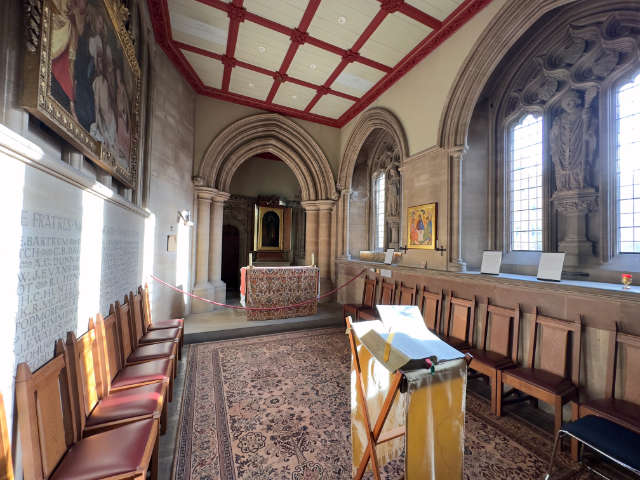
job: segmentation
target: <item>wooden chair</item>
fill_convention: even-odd
[[[600,416],[631,430],[640,433],[640,384],[637,376],[640,372],[640,337],[620,332],[616,324],[616,330],[612,333],[609,354],[605,398],[593,399],[579,405],[579,418],[589,415]],[[616,384],[619,376],[623,376],[618,394],[616,396]]]
[[[383,305],[392,305],[393,303],[395,286],[394,283],[388,282],[383,279],[381,283],[380,294],[380,298],[378,304]],[[371,311],[367,310],[359,310],[358,314],[359,316],[359,320],[373,320],[378,319],[377,309],[374,307]]]
[[[74,332],[68,332],[65,352],[72,382],[72,390],[75,400],[78,436],[83,437],[136,421],[146,419],[160,419],[162,433],[166,430],[167,413],[165,403],[167,384],[159,382],[119,391],[107,392],[101,372],[100,359],[94,327],[77,339]]]
[[[177,359],[181,358],[180,340],[181,336],[181,329],[179,328],[156,329],[156,330],[145,331],[144,327],[143,310],[143,299],[141,294],[135,294],[131,291],[129,295],[130,311],[130,318],[132,325],[132,331],[136,336],[137,345],[148,345],[166,342],[174,342],[176,346]]]
[[[490,382],[491,394],[491,412],[496,413],[498,371],[517,366],[520,317],[520,308],[518,304],[513,310],[488,304],[487,305],[485,320],[478,343],[480,348],[473,348],[467,351],[472,357],[469,367],[477,372],[487,376]]]
[[[0,480],[13,480],[14,478],[11,449],[4,405],[3,397],[0,392]]]
[[[503,385],[505,383],[526,394],[536,399],[553,405],[555,412],[555,423],[554,434],[559,430],[562,424],[562,406],[569,401],[578,402],[578,391],[580,367],[581,327],[581,316],[577,316],[576,323],[541,315],[536,308],[535,318],[532,323],[530,341],[529,354],[526,367],[518,367],[505,370],[498,370],[496,407],[496,415],[501,416],[502,407]],[[568,360],[571,355],[571,373],[568,377]],[[574,403],[574,416],[576,413],[577,403]],[[539,357],[536,367],[536,353]]]
[[[414,305],[416,297],[416,288],[407,286],[402,282],[400,282],[396,290],[395,299],[397,305]]]
[[[442,301],[442,291],[435,293],[430,292],[425,285],[423,288],[421,297],[419,303],[420,309],[427,328],[437,335],[440,335],[440,324]]]
[[[376,286],[377,282],[376,278],[370,278],[366,277],[364,281],[362,301],[361,304],[343,304],[343,317],[352,316],[356,321],[360,320],[359,312],[363,311],[366,312],[367,316],[375,318],[376,316],[375,306]]]
[[[130,311],[128,303],[120,304],[116,301],[114,309],[121,334],[123,364],[126,366],[139,364],[157,360],[167,359],[171,361],[171,375],[175,379],[176,371],[176,352],[177,344],[173,341],[141,346],[138,346],[136,337],[132,330],[133,330],[129,315]],[[129,302],[127,297],[124,302]]]
[[[475,322],[475,317],[476,301],[475,296],[470,300],[455,297],[453,292],[449,295],[447,307],[447,317],[445,327],[442,338],[446,343],[459,350],[467,350],[472,348]]]
[[[54,358],[32,373],[25,362],[18,364],[16,378],[16,404],[23,462],[24,480],[70,480],[94,478],[107,479],[129,479],[144,480],[150,468],[152,480],[157,480],[158,451],[157,447],[158,431],[158,421],[154,419],[142,420],[82,439],[77,435],[75,410],[70,384],[69,370],[66,362],[62,340],[57,340]]]
[[[179,354],[178,358],[181,358],[181,353],[184,343],[184,319],[180,318],[159,320],[157,319],[152,320],[149,295],[149,289],[146,283],[143,289],[142,285],[138,287],[138,293],[142,299],[142,316],[144,329],[145,333],[149,331],[176,328],[180,330]]]
[[[100,363],[105,392],[124,390],[138,386],[156,383],[163,383],[167,386],[168,400],[172,402],[173,382],[173,363],[171,358],[163,358],[125,366],[124,359],[124,348],[114,307],[110,307],[111,314],[104,318],[98,313],[96,319],[96,335],[99,347]],[[130,341],[126,341],[130,351]]]

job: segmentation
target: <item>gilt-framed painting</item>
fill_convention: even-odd
[[[284,214],[284,209],[280,207],[276,207],[256,206],[256,227],[254,228],[255,236],[255,251],[283,251]]]
[[[432,203],[409,207],[407,213],[408,240],[407,247],[411,249],[435,249],[437,236],[437,203]]]
[[[140,70],[131,39],[120,18],[118,0],[43,0],[41,14],[38,18],[38,28],[30,32],[25,50],[22,106],[59,134],[82,153],[129,188],[135,188],[137,180],[137,165],[139,134],[140,84]]]

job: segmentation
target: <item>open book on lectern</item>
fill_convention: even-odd
[[[390,372],[398,369],[409,370],[426,368],[425,358],[436,364],[452,360],[463,358],[464,354],[445,343],[427,329],[420,311],[417,306],[389,305],[377,305],[380,320],[358,322],[352,323],[352,329],[359,340]]]

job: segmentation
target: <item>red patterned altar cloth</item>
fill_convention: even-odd
[[[241,269],[241,293],[244,298],[246,307],[273,307],[296,304],[313,299],[313,301],[294,307],[266,310],[247,310],[247,320],[262,320],[279,319],[312,315],[317,313],[317,299],[319,287],[319,268],[309,266],[296,266],[294,267],[245,267]]]

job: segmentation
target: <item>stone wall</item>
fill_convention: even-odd
[[[142,30],[137,38],[142,52],[143,100],[139,182],[131,192],[114,182],[91,162],[79,155],[60,137],[21,108],[23,33],[22,1],[8,0],[0,5],[0,165],[0,195],[5,213],[0,244],[3,271],[0,280],[0,301],[5,308],[0,339],[0,389],[4,397],[11,431],[15,420],[13,408],[13,384],[16,364],[25,360],[33,371],[52,357],[55,340],[72,331],[79,335],[86,331],[89,318],[97,313],[107,314],[112,301],[121,300],[152,272],[168,281],[188,287],[190,283],[191,230],[178,220],[178,211],[194,209],[191,177],[193,154],[195,95],[161,51],[154,46],[144,5],[140,3]],[[152,312],[159,317],[183,315],[190,312],[182,297],[155,288],[152,297]],[[167,252],[167,237],[170,233],[180,236],[178,252]],[[18,464],[17,479],[21,475]]]

